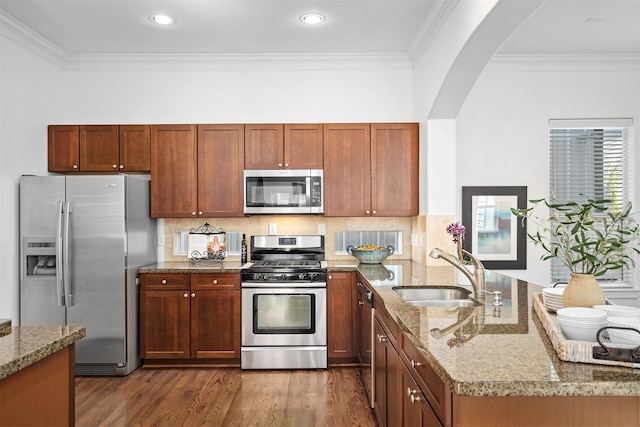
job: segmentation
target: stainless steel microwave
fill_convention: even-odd
[[[244,214],[322,214],[324,210],[323,170],[288,170],[244,170]]]

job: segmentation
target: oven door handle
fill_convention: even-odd
[[[326,282],[257,282],[241,282],[241,288],[246,289],[256,288],[259,289],[263,289],[267,288],[275,290],[298,289],[326,288]]]

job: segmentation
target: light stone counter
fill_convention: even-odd
[[[85,337],[86,331],[84,327],[78,326],[14,326],[8,334],[0,337],[0,380],[5,378],[59,351]]]
[[[242,265],[240,261],[224,261],[220,262],[216,261],[204,260],[202,261],[197,261],[192,263],[188,261],[172,261],[162,262],[142,267],[139,269],[139,273],[240,273]]]
[[[497,272],[487,272],[487,291],[501,290],[504,304],[499,317],[494,316],[493,298],[488,295],[485,307],[467,308],[417,307],[408,304],[393,291],[394,286],[430,286],[455,285],[453,267],[425,267],[411,262],[385,264],[388,270],[394,272],[394,279],[375,280],[386,275],[378,270],[370,282],[374,290],[376,307],[382,303],[453,393],[465,396],[640,396],[640,369],[560,361],[531,305],[531,293],[541,291],[542,287],[502,275]]]

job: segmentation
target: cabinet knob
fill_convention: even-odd
[[[113,169],[117,169],[118,167],[118,165],[114,164],[112,166]]]
[[[278,163],[278,167],[281,168],[283,167],[283,164],[282,163]]]
[[[192,212],[192,216],[196,216],[196,212],[194,212],[196,211]]]
[[[285,163],[285,168],[289,168],[289,164],[287,163]]]
[[[410,396],[411,402],[412,404],[418,402],[422,400],[422,398],[418,395],[413,394]]]
[[[332,275],[329,275],[328,278],[330,280],[334,279],[333,278]]]
[[[161,282],[161,284],[166,285],[167,284],[167,280],[165,279],[164,278]]]
[[[370,215],[370,211],[368,210],[367,210],[364,212],[368,215]]]
[[[120,165],[119,167],[120,169],[124,169],[124,165]]]
[[[188,298],[189,294],[187,293],[186,292],[183,296],[184,298]]]
[[[78,169],[78,165],[73,165],[72,168],[74,169]]]
[[[358,305],[362,305],[365,303],[362,301],[358,301]]]
[[[199,211],[198,214],[200,216],[204,213],[201,211]]]
[[[215,285],[219,284],[217,283],[219,282],[215,279],[211,282]]]
[[[372,211],[372,215],[376,215],[378,213],[375,211],[376,210]]]
[[[191,296],[192,298],[196,296],[196,294],[195,293],[191,293]]]
[[[382,343],[383,342],[387,342],[388,340],[386,336],[381,334],[377,334],[378,341]]]
[[[418,367],[423,365],[423,363],[414,361],[415,360],[411,360],[411,366],[414,368]]]

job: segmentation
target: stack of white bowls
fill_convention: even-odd
[[[561,308],[557,310],[557,316],[558,322],[563,333],[569,340],[573,340],[595,342],[598,330],[608,325],[607,318],[607,314],[605,311],[593,308],[581,307],[570,307],[566,308]]]
[[[550,311],[555,312],[559,309],[564,308],[563,300],[563,296],[564,288],[543,288],[543,305]]]
[[[626,348],[634,348],[640,346],[640,333],[632,330],[608,329],[607,331],[609,336],[611,345],[615,347]],[[621,316],[611,316],[607,317],[607,326],[633,328],[640,331],[640,313],[635,316],[629,313],[637,313],[631,307],[621,310],[618,314],[625,313]],[[611,306],[614,307],[627,307],[625,306]],[[637,307],[636,310],[640,311]]]

